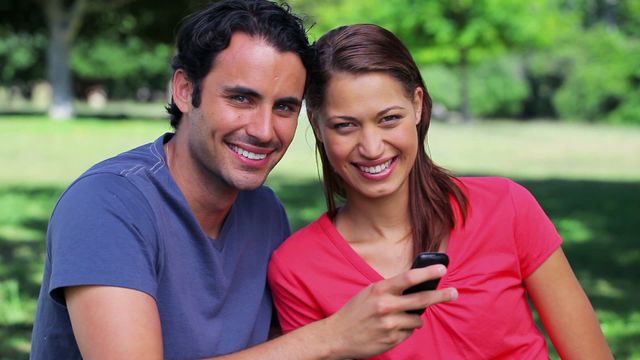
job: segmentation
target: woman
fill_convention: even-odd
[[[446,252],[450,259],[449,267],[438,288],[455,287],[460,295],[456,301],[432,305],[421,315],[424,325],[403,343],[375,359],[539,359],[549,357],[544,337],[535,325],[526,294],[531,297],[559,354],[568,359],[600,359],[612,357],[592,308],[560,248],[561,238],[530,192],[510,180],[501,178],[456,178],[432,162],[425,150],[425,141],[430,119],[431,101],[419,71],[408,50],[391,32],[374,25],[354,25],[333,29],[314,44],[317,63],[311,73],[306,98],[308,115],[312,124],[322,162],[328,212],[313,223],[295,233],[273,255],[269,274],[274,298],[284,332],[332,314],[360,290],[378,281],[408,270],[416,253],[423,251]]]

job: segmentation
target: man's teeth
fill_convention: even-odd
[[[249,159],[256,160],[260,160],[265,158],[267,154],[257,154],[240,148],[240,147],[233,145],[231,145],[231,149],[238,154]]]
[[[389,168],[390,164],[391,164],[391,160],[388,160],[388,161],[380,165],[370,167],[360,166],[359,167],[361,171],[366,172],[372,174],[377,174],[382,172]]]

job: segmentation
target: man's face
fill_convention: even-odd
[[[190,107],[190,111],[186,112],[178,132],[187,132],[189,152],[196,169],[210,181],[239,190],[254,189],[264,182],[268,174],[282,157],[293,139],[301,106],[306,74],[301,59],[293,52],[280,52],[261,39],[237,32],[232,36],[229,46],[217,56],[211,70],[202,82],[202,102],[198,108]]]

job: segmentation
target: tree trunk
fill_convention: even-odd
[[[70,64],[70,53],[72,43],[80,27],[86,4],[86,0],[77,0],[72,3],[69,8],[65,8],[64,2],[60,0],[49,0],[44,3],[45,14],[48,22],[50,38],[48,51],[47,68],[48,78],[53,90],[53,100],[48,112],[50,117],[55,120],[67,120],[74,116],[72,82]]]
[[[460,62],[459,64],[460,68],[461,84],[460,88],[461,102],[461,107],[462,117],[464,122],[468,122],[471,118],[470,111],[469,85],[468,68],[467,49],[462,49],[460,56]]]
[[[53,100],[48,112],[49,117],[55,120],[68,120],[74,116],[73,100],[72,81],[69,58],[70,52],[70,44],[65,40],[64,31],[60,23],[53,23],[50,28],[50,34],[47,63],[48,78],[53,90]]]

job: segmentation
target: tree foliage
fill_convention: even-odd
[[[561,116],[568,119],[583,119],[589,121],[630,122],[640,123],[640,41],[630,41],[619,32],[611,31],[603,27],[594,27],[580,36],[573,39],[558,56],[566,62],[569,70],[565,82],[555,95],[554,102]]]
[[[466,119],[470,114],[470,73],[472,66],[488,59],[495,58],[509,51],[539,47],[550,44],[553,40],[552,30],[565,25],[557,15],[557,2],[550,0],[531,2],[516,0],[432,0],[428,1],[408,0],[389,1],[375,0],[365,2],[346,0],[320,4],[305,0],[298,0],[295,4],[312,13],[318,24],[314,33],[323,32],[337,25],[364,22],[376,23],[392,31],[401,38],[412,51],[417,62],[423,65],[434,64],[442,64],[456,67],[460,85],[460,107]],[[542,27],[551,30],[546,32],[539,31]]]
[[[475,117],[557,117],[591,121],[636,122],[640,112],[638,48],[640,33],[640,0],[546,0],[532,1],[510,0],[325,0],[290,0],[295,13],[308,15],[308,24],[315,23],[309,32],[312,41],[336,26],[355,23],[376,23],[396,33],[407,45],[423,70],[428,87],[435,101],[449,109],[472,113]],[[70,45],[69,57],[75,97],[84,97],[86,88],[98,85],[105,88],[110,98],[134,97],[139,87],[164,91],[170,76],[169,60],[172,54],[174,36],[181,19],[210,1],[206,0],[171,1],[167,0],[92,0],[85,3],[86,10],[77,35]],[[46,77],[47,49],[51,37],[43,8],[54,1],[69,7],[73,0],[0,1],[0,85],[27,88]]]

